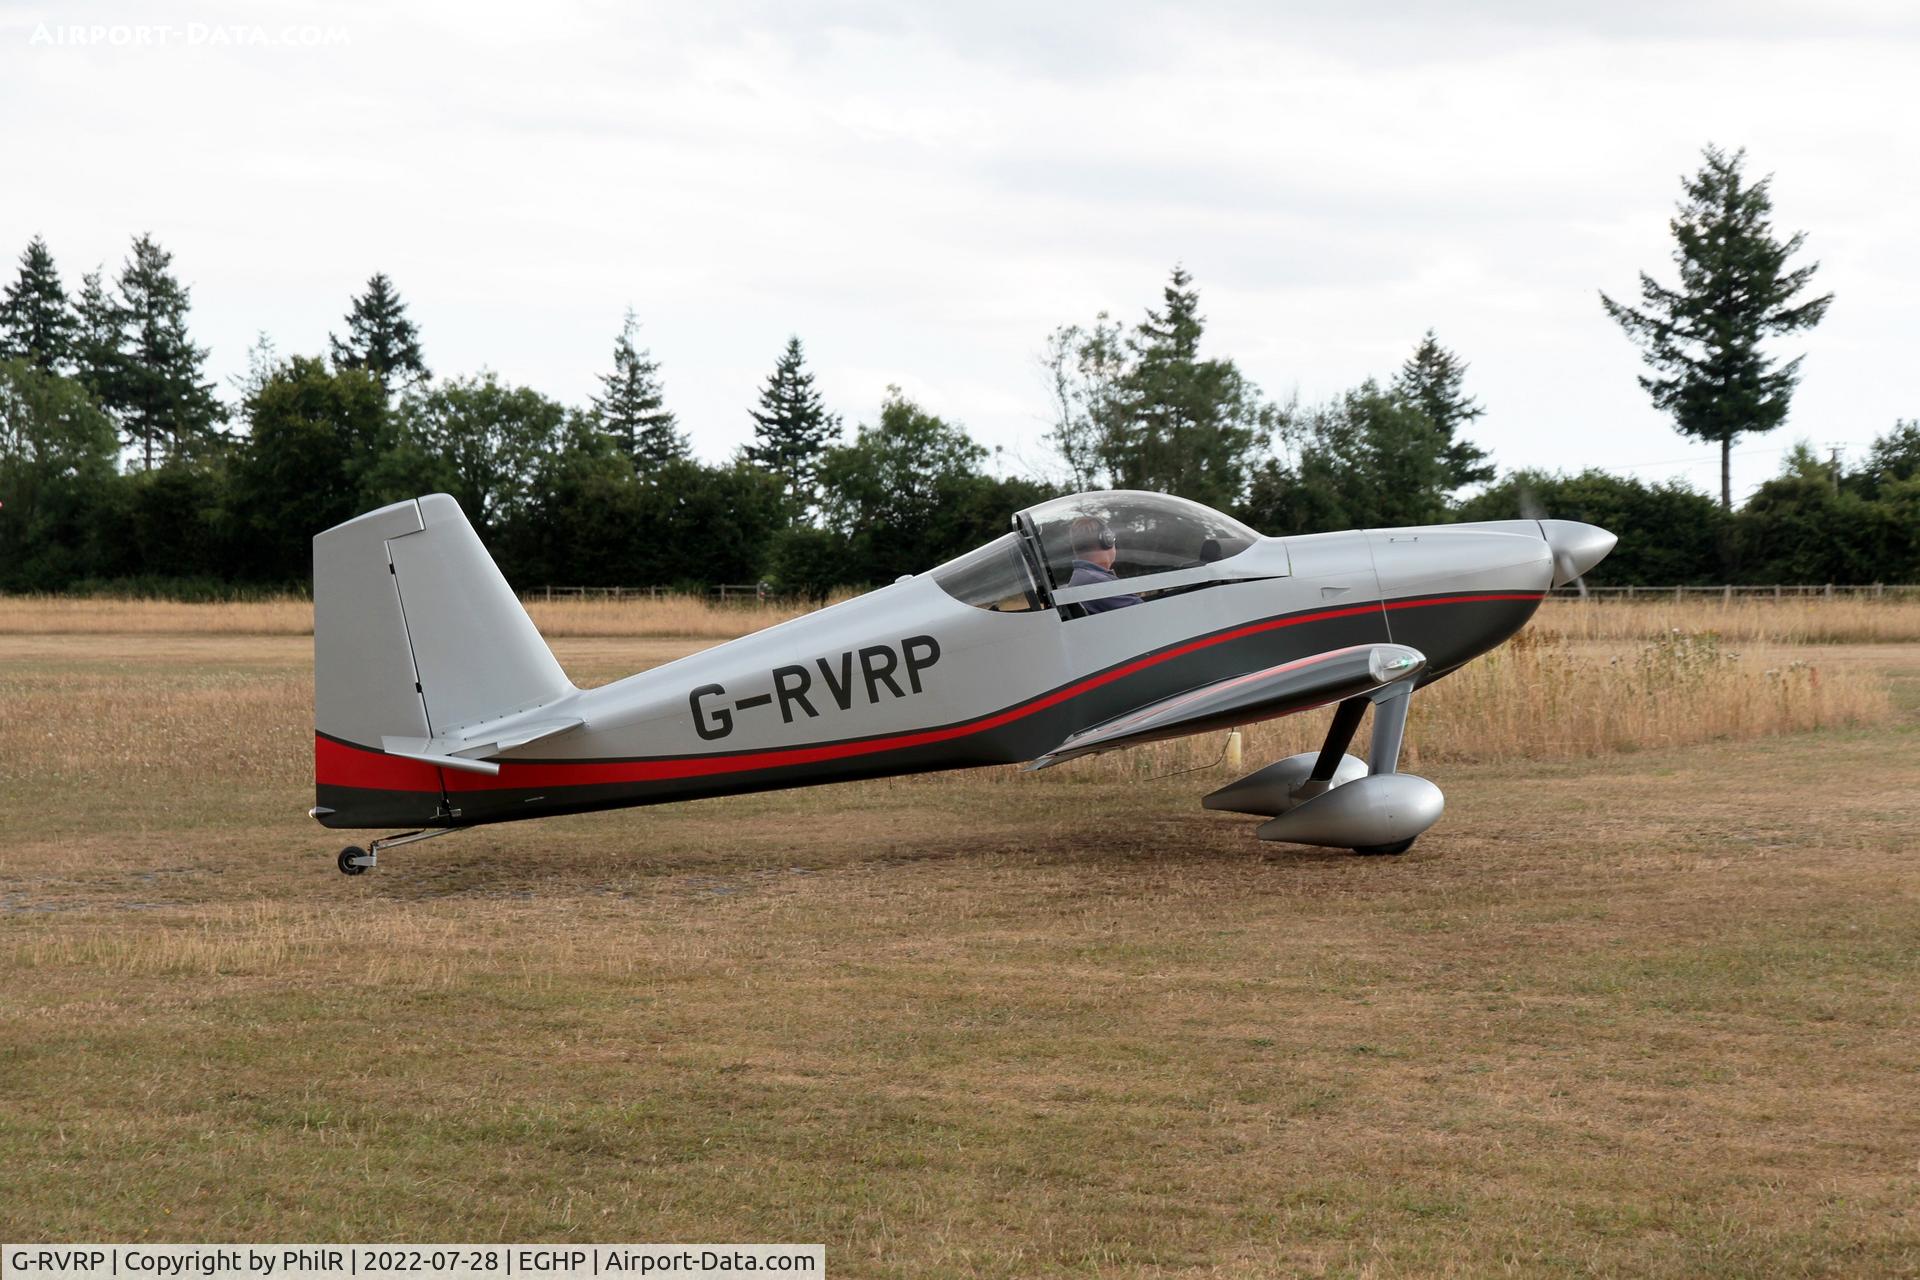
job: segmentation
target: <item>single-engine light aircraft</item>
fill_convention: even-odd
[[[338,854],[340,871],[361,874],[383,849],[481,824],[917,772],[1027,762],[1031,769],[1160,739],[1216,731],[1329,705],[1334,708],[1322,749],[1275,762],[1205,797],[1205,807],[1261,816],[1260,838],[1399,854],[1441,816],[1439,788],[1397,769],[1410,696],[1518,631],[1550,589],[1585,574],[1615,546],[1614,535],[1582,522],[1529,519],[1269,537],[1200,504],[1159,493],[1109,490],[1062,497],[1017,512],[1007,534],[932,570],[602,687],[582,691],[570,682],[453,498],[440,493],[383,507],[314,538],[316,819],[328,828],[414,828]],[[1346,754],[1367,707],[1374,710],[1367,761]]]

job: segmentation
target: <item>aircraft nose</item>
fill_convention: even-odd
[[[1585,575],[1608,555],[1617,543],[1617,537],[1605,529],[1576,521],[1544,519],[1537,521],[1553,553],[1554,568],[1553,585],[1559,587]]]

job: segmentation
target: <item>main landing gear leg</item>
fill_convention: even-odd
[[[1369,753],[1369,774],[1393,773],[1397,771],[1413,689],[1410,682],[1391,687],[1374,695],[1374,716]]]
[[[1372,731],[1369,749],[1369,775],[1397,773],[1413,687],[1411,682],[1405,682],[1374,694]],[[1365,855],[1399,855],[1411,848],[1417,836],[1385,844],[1353,847],[1355,853]]]
[[[342,873],[349,875],[359,875],[376,866],[378,854],[381,850],[450,834],[462,828],[443,828],[418,830],[394,836],[370,840],[366,848],[350,846],[342,850],[337,859],[337,866]]]
[[[1310,794],[1318,794],[1331,786],[1368,705],[1367,697],[1355,697],[1340,701],[1331,722],[1325,740],[1308,778],[1309,783],[1320,784],[1308,794],[1303,787],[1302,799],[1309,798]]]

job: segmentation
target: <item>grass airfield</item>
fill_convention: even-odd
[[[1920,1260],[1920,644],[1808,647],[1815,661],[1886,672],[1896,715],[1879,725],[1569,760],[1421,765],[1448,793],[1448,816],[1404,858],[1365,858],[1254,841],[1251,820],[1197,808],[1224,770],[1153,780],[1062,770],[1024,779],[997,772],[877,782],[477,830],[393,851],[357,880],[333,869],[339,839],[308,820],[310,642],[299,635],[2,634],[0,651],[0,1239],[825,1241],[832,1275],[1915,1275]],[[580,636],[553,645],[575,679],[598,683],[711,641]]]

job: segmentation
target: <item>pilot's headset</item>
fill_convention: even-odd
[[[1109,525],[1097,516],[1082,515],[1075,518],[1070,524],[1070,540],[1072,549],[1075,554],[1094,549],[1111,550],[1117,546],[1117,541]]]

